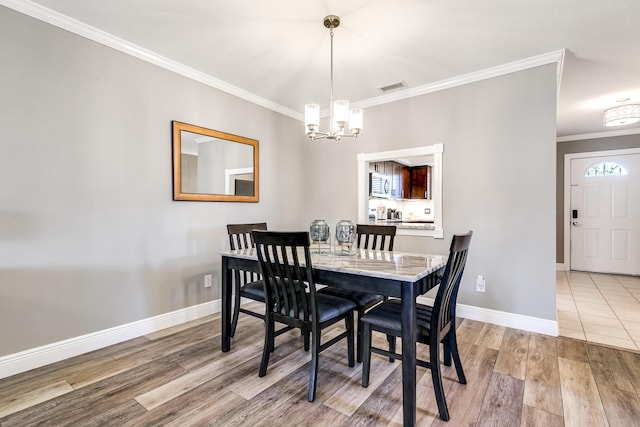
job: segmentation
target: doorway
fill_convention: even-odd
[[[628,274],[640,275],[640,253],[637,245],[640,238],[640,233],[637,228],[640,221],[640,148],[598,152],[566,154],[564,165],[564,269],[568,271],[557,272],[557,315],[559,335],[638,351],[640,347],[640,278]],[[626,275],[602,273],[626,270]],[[616,165],[625,169],[616,169]]]
[[[633,275],[640,275],[640,149],[633,149],[571,154],[565,155],[565,185],[564,258],[565,268],[572,270]]]

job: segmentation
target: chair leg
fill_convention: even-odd
[[[451,366],[451,349],[448,338],[442,342],[443,346],[443,364],[446,366]]]
[[[272,334],[270,338],[269,339],[269,350],[270,352],[274,352],[275,348],[275,326],[276,325],[272,326]],[[265,329],[266,327],[266,319],[265,321]]]
[[[363,323],[363,355],[362,366],[362,387],[368,387],[369,383],[370,370],[371,352],[371,331],[369,323]]]
[[[308,331],[302,331],[301,329],[301,333],[303,337],[303,340],[304,350],[308,352],[310,348],[310,332]]]
[[[361,319],[364,313],[364,309],[360,308],[362,309],[357,310],[357,335],[356,342],[357,340],[356,353],[356,359],[358,363],[362,363],[362,331],[363,325],[360,319]]]
[[[237,326],[239,314],[241,296],[240,295],[240,280],[239,273],[236,269],[235,273],[234,284],[234,303],[232,319],[231,324],[230,336],[234,337]]]
[[[345,325],[347,332],[348,357],[348,367],[355,367],[354,358],[354,332],[353,330],[354,326],[353,311],[350,311],[345,319]],[[361,351],[361,344],[358,344],[357,351]],[[358,333],[360,333],[360,329],[359,327]]]
[[[387,335],[387,338],[389,350],[390,353],[395,353],[396,351],[396,337],[392,335]],[[395,359],[391,357],[389,357],[389,362],[394,363]]]
[[[274,334],[274,327],[275,329],[274,321],[269,317],[265,318],[265,338],[261,363],[259,371],[259,377],[264,377],[266,374],[270,354],[273,350]]]
[[[438,342],[434,344],[430,345],[430,361],[433,386],[439,412],[440,416],[443,421],[449,421],[449,415],[443,387],[439,359],[439,347]]]
[[[450,341],[450,351],[453,358],[454,363],[459,381],[462,385],[467,383],[466,379],[461,362],[457,343],[457,339],[455,333],[452,333]]]
[[[310,377],[308,397],[309,402],[313,402],[315,399],[316,388],[318,372],[319,360],[320,344],[321,334],[318,330],[317,333],[312,333],[311,339],[312,343],[312,356]]]

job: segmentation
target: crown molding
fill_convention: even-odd
[[[94,41],[199,82],[300,121],[304,121],[304,114],[276,103],[158,54],[79,21],[28,0],[0,0],[0,4],[24,14]],[[410,98],[484,80],[552,63],[557,63],[557,77],[559,90],[565,49],[561,49],[547,53],[478,71],[376,97],[371,98],[351,103],[354,108],[365,108]],[[320,114],[328,117],[328,109]]]
[[[584,140],[602,138],[631,135],[640,134],[640,128],[634,128],[632,129],[616,130],[599,132],[582,134],[570,135],[557,138],[557,142],[564,142],[580,140]]]
[[[303,114],[273,102],[204,73],[189,67],[144,48],[67,16],[27,0],[0,0],[0,4],[19,12],[117,50],[206,85],[298,120],[304,120]]]
[[[558,64],[557,73],[558,91],[560,85],[565,49],[561,49],[521,60],[462,75],[416,87],[384,95],[353,103],[354,108],[363,108],[375,106],[422,95],[439,91],[504,75],[540,66],[554,63]]]

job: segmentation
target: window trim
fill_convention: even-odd
[[[434,161],[432,175],[432,190],[433,194],[432,199],[434,207],[434,230],[415,230],[411,229],[403,230],[398,230],[398,234],[425,236],[429,236],[440,239],[444,238],[443,221],[443,206],[442,202],[443,198],[443,164],[442,160],[443,154],[443,144],[434,144],[434,145],[405,149],[371,153],[357,153],[358,169],[358,221],[361,223],[368,223],[368,207],[369,195],[368,191],[369,171],[369,163],[377,161],[391,160],[415,156],[433,155]]]

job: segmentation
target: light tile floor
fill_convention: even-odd
[[[559,330],[559,335],[613,346],[640,351],[640,277],[570,271],[568,272],[558,271],[556,276],[557,290],[557,310]]]

